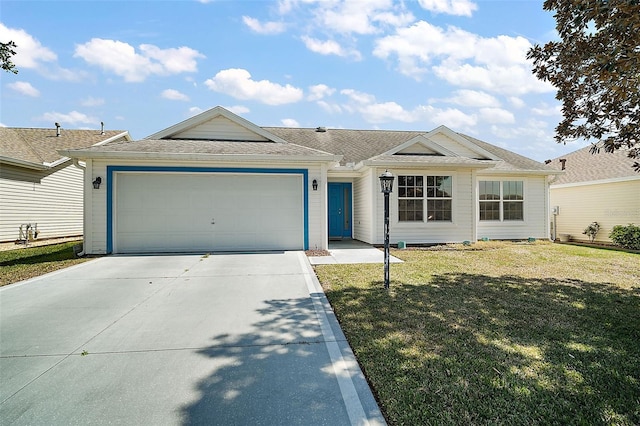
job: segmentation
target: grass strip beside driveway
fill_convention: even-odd
[[[391,291],[383,291],[383,265],[324,265],[315,267],[317,274],[351,345],[390,425],[441,424],[640,424],[640,255],[550,243],[521,244],[488,242],[475,244],[470,248],[454,246],[444,250],[394,250],[392,254],[406,262],[391,265]]]
[[[2,286],[38,276],[90,260],[89,258],[80,258],[76,257],[73,250],[73,246],[78,244],[78,241],[52,245],[33,247],[29,247],[12,250],[0,251],[0,286]]]

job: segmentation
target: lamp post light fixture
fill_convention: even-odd
[[[393,182],[395,178],[392,173],[387,170],[379,176],[381,187],[381,191],[384,195],[384,288],[389,289],[390,280],[389,261],[390,263],[389,248],[389,196],[392,191],[393,186]]]

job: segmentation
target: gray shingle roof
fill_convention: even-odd
[[[585,182],[628,177],[639,177],[640,173],[635,172],[632,166],[636,160],[629,158],[627,150],[621,149],[613,153],[608,153],[603,150],[596,154],[591,154],[590,150],[591,145],[571,153],[555,158],[549,165],[558,170],[562,169],[562,163],[558,160],[566,158],[565,167],[566,165],[565,173],[558,178],[553,184],[555,185],[581,182]]]
[[[114,142],[99,146],[83,149],[84,152],[135,153],[185,154],[232,155],[270,155],[293,156],[328,156],[332,154],[290,143],[225,141],[203,140],[163,139],[158,140],[148,139],[143,140]]]
[[[320,132],[310,128],[293,128],[265,127],[264,129],[288,141],[313,148],[345,156],[341,164],[356,163],[378,156],[420,135],[424,135],[429,132],[415,131],[359,130],[329,129],[325,132]],[[501,171],[553,171],[554,169],[544,164],[469,136],[459,133],[458,135],[498,157],[503,161],[494,161],[492,170]],[[446,157],[418,156],[426,162],[439,162],[447,165]],[[396,156],[394,160],[388,157],[388,161],[420,161],[410,156]],[[487,161],[474,160],[479,164],[486,165]],[[463,161],[458,157],[458,162]]]
[[[56,137],[56,129],[36,128],[20,128],[0,127],[0,156],[31,163],[38,164],[52,163],[63,158],[57,150],[72,149],[79,149],[93,145],[127,132],[123,130],[109,130],[102,133],[98,130],[75,130],[61,129],[61,135]]]
[[[269,132],[276,135],[289,142],[343,156],[341,164],[356,163],[384,153],[401,144],[426,132],[410,131],[360,130],[330,129],[325,132],[320,132],[310,128],[295,128],[263,127]]]

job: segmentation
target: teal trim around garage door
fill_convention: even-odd
[[[274,169],[266,168],[252,168],[186,167],[146,166],[107,166],[106,186],[107,194],[107,249],[107,253],[113,253],[113,192],[114,188],[113,181],[113,174],[116,172],[151,172],[174,173],[236,173],[259,174],[284,174],[301,175],[303,178],[303,204],[304,250],[308,250],[309,246],[308,193],[308,169],[286,169],[278,168]]]

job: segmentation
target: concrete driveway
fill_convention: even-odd
[[[101,258],[55,273],[0,289],[0,424],[217,424],[308,425],[385,424],[382,416],[303,252],[248,254],[144,256],[114,256]]]

